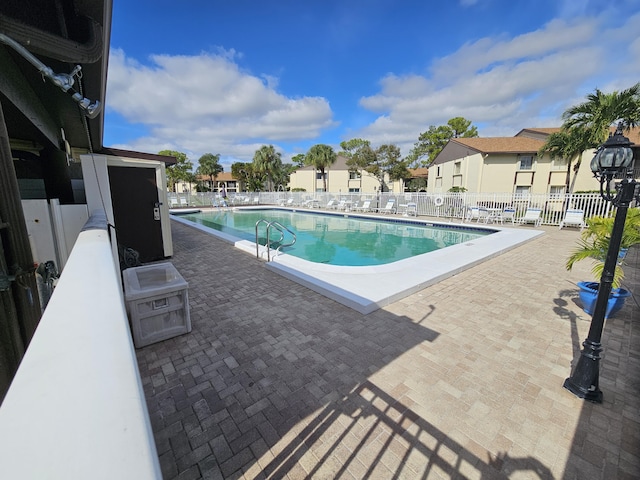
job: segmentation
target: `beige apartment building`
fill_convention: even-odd
[[[551,133],[559,131],[559,128],[530,128],[522,130],[513,137],[465,138],[452,138],[437,157],[430,169],[427,190],[432,193],[445,193],[453,187],[461,187],[472,193],[558,194],[566,193],[566,181],[567,159],[552,159],[548,154],[540,157],[536,154]],[[571,172],[571,192],[596,190],[598,186],[590,169],[590,162],[594,154],[594,149],[583,152],[581,164],[577,173]],[[624,133],[634,144],[640,144],[640,127]]]
[[[335,193],[374,193],[380,190],[380,184],[376,178],[366,172],[350,172],[347,166],[345,157],[338,155],[336,162],[329,168],[325,170],[327,181],[327,191]],[[321,192],[325,189],[321,172],[310,165],[298,169],[290,175],[289,190],[302,189],[307,192]],[[401,180],[391,182],[387,176],[385,190],[394,193],[401,193],[405,191],[405,183]],[[410,170],[414,178],[427,177],[427,168]]]

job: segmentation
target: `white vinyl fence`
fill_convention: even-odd
[[[567,209],[584,209],[586,219],[595,215],[608,216],[613,208],[610,202],[605,202],[598,193],[562,195],[527,195],[504,193],[444,193],[440,194],[422,193],[402,193],[386,192],[377,194],[328,192],[249,192],[242,193],[230,194],[227,201],[228,206],[257,205],[309,206],[324,208],[330,200],[348,200],[354,205],[360,205],[365,200],[371,200],[371,206],[378,205],[384,207],[390,199],[394,199],[399,211],[409,203],[416,203],[418,216],[440,217],[451,220],[457,219],[463,220],[469,207],[498,208],[514,207],[516,211],[516,218],[521,217],[529,206],[542,209],[542,225],[558,225],[562,220]],[[180,198],[190,206],[197,207],[221,206],[221,198],[215,193],[201,193],[181,194],[169,193],[174,205],[181,205]]]

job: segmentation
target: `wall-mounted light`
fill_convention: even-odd
[[[78,75],[81,70],[81,66],[77,65],[71,73],[56,73],[49,67],[43,63],[23,46],[11,38],[4,34],[0,33],[0,42],[11,47],[33,65],[41,74],[45,78],[46,78],[63,91],[69,94],[87,117],[93,119],[101,112],[102,104],[98,101],[93,102],[72,88],[75,82],[74,77]]]

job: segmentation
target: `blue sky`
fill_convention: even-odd
[[[104,146],[156,153],[164,148],[184,152],[195,165],[203,153],[219,154],[226,172],[234,161],[250,161],[261,144],[273,144],[286,160],[320,142],[339,150],[339,142],[355,137],[369,139],[374,146],[392,142],[407,154],[420,133],[455,116],[465,117],[478,127],[480,136],[511,136],[526,127],[560,126],[562,112],[597,88],[606,91],[626,89],[640,80],[640,0],[603,1],[599,0],[454,0],[434,2],[423,0],[224,0],[118,0],[114,2],[105,119]]]

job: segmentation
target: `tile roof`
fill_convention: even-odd
[[[520,131],[517,135],[521,135],[526,132],[539,133],[549,135],[561,131],[562,129],[558,127],[554,127],[552,128],[525,128]],[[640,144],[640,127],[634,127],[627,130],[626,129],[623,133],[629,140],[636,144]],[[612,134],[616,131],[616,126],[611,126],[609,130]]]
[[[236,181],[231,172],[220,172],[216,177],[214,181],[219,182],[223,182]],[[206,175],[199,175],[196,177],[200,180],[209,181],[211,180],[210,176]]]
[[[540,133],[548,135],[561,131],[561,127],[534,127],[532,128],[526,128],[522,129],[519,133],[520,134],[527,131],[536,133]]]
[[[640,146],[640,127],[633,127],[627,131],[623,131],[623,135],[629,139],[630,141],[639,146]],[[610,127],[610,130],[612,133],[615,132],[616,127]]]
[[[451,142],[455,142],[467,147],[475,150],[481,153],[536,153],[544,143],[543,141],[527,137],[478,137],[476,138],[457,138],[451,139]]]
[[[422,168],[408,169],[411,174],[413,178],[423,177],[427,177],[428,175],[428,168],[424,168],[420,167]]]

